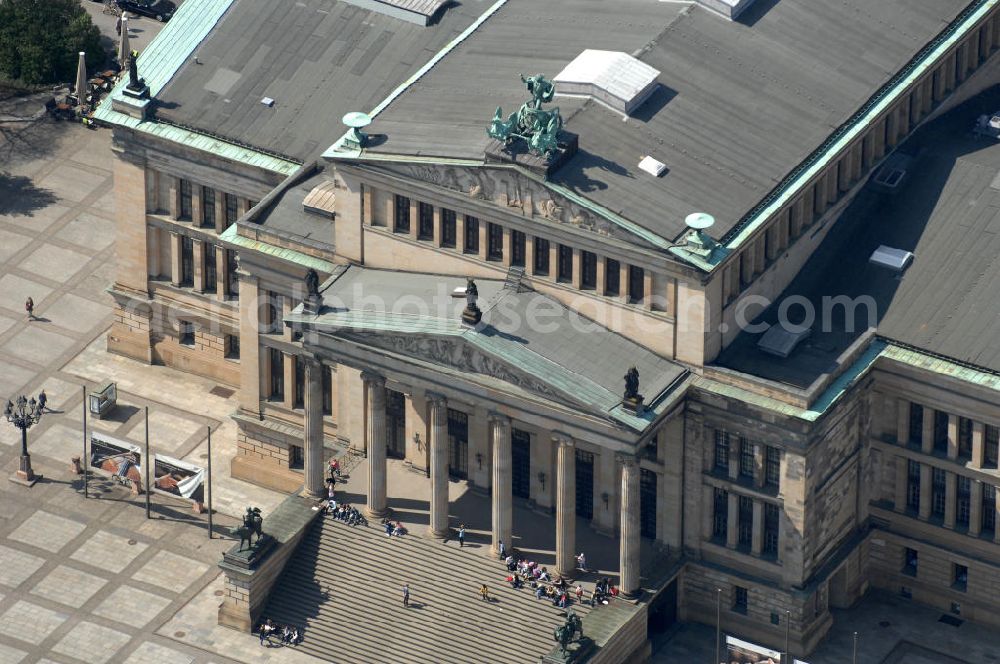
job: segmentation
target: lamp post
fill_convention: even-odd
[[[722,589],[717,587],[716,594],[717,598],[716,615],[716,627],[715,650],[715,657],[714,664],[721,664],[720,655],[721,631],[721,603]]]
[[[21,430],[22,448],[19,463],[19,468],[14,475],[9,478],[13,481],[31,487],[41,476],[34,474],[31,467],[30,456],[27,449],[27,430],[39,421],[42,415],[42,407],[34,397],[29,400],[21,394],[14,402],[8,400],[4,412],[5,419]]]

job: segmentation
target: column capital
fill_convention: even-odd
[[[552,432],[551,439],[553,442],[561,446],[570,447],[575,447],[576,440],[567,434],[560,432]]]
[[[442,394],[435,392],[429,391],[425,393],[425,398],[428,405],[442,406],[447,407],[447,397]]]
[[[376,387],[384,387],[386,380],[384,376],[369,370],[363,370],[361,373],[361,377],[366,385],[372,385]]]
[[[494,424],[500,424],[508,426],[510,425],[511,419],[510,417],[504,414],[494,411],[489,411],[488,415],[488,419],[489,423]]]
[[[620,452],[615,454],[615,458],[617,462],[624,466],[630,467],[634,467],[638,465],[639,459],[637,455],[633,453],[624,453]]]

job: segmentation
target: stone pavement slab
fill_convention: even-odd
[[[45,244],[35,250],[19,264],[20,269],[36,274],[60,283],[64,283],[81,269],[91,259],[88,255],[50,244]]]
[[[80,608],[84,604],[107,583],[104,579],[61,564],[53,570],[32,589],[31,593],[40,597],[75,608]]]
[[[147,544],[102,530],[93,534],[80,546],[73,553],[70,557],[74,560],[89,564],[97,568],[116,573],[121,572],[138,556],[147,549]],[[130,546],[129,541],[135,542]]]
[[[68,293],[46,307],[45,317],[56,325],[68,329],[82,332],[91,330],[98,325],[110,321],[113,310],[109,301],[100,303],[72,294]]]
[[[94,172],[67,164],[58,166],[38,182],[39,187],[50,189],[56,193],[60,200],[67,202],[80,202],[96,189],[107,181],[108,173]]]
[[[82,454],[82,425],[72,426],[62,421],[58,421],[49,426],[40,434],[33,436],[29,441],[29,450],[32,456],[36,455],[45,456],[55,460],[64,462],[68,464],[72,456],[78,456]]]
[[[0,546],[0,585],[16,588],[44,565],[45,559],[4,546]]]
[[[37,645],[43,641],[71,616],[67,613],[57,612],[23,600],[15,603],[0,619],[0,633],[18,640]]]
[[[29,295],[37,306],[47,296],[51,293],[52,289],[36,282],[17,275],[7,273],[0,278],[0,307],[4,307],[18,313],[24,312],[24,302]]]
[[[175,456],[183,444],[197,431],[208,432],[205,428],[199,423],[166,411],[150,408],[150,442],[154,453],[160,453]]]
[[[143,643],[125,660],[125,664],[191,664],[193,658],[179,651],[147,641]]]
[[[58,219],[65,215],[71,209],[64,205],[54,204],[34,211],[26,215],[0,215],[0,224],[18,227],[36,233],[44,232]]]
[[[0,397],[7,399],[20,392],[20,388],[35,376],[33,371],[7,362],[0,374]],[[13,444],[20,444],[21,438],[19,433],[12,427],[4,427],[5,431],[0,434],[0,443]]]
[[[145,627],[153,618],[170,604],[171,600],[139,589],[128,585],[122,585],[116,589],[92,612],[96,615],[139,628]]]
[[[60,229],[58,236],[60,240],[94,250],[102,250],[112,245],[114,241],[114,222],[103,217],[84,212],[79,215]]]
[[[56,411],[64,410],[68,401],[75,398],[82,399],[82,387],[78,384],[68,382],[59,378],[49,376],[26,391],[27,394],[36,395],[42,390],[46,391],[47,403],[47,415],[51,415]],[[81,417],[79,409],[75,413]]]
[[[208,570],[208,566],[203,563],[166,551],[160,551],[137,572],[133,575],[133,579],[179,593]]]
[[[61,355],[77,342],[73,338],[47,330],[41,327],[45,324],[37,321],[30,323],[31,327],[25,329],[18,333],[3,346],[4,351],[26,360],[43,366],[54,357]]]
[[[128,634],[90,622],[85,621],[79,623],[52,648],[53,652],[81,659],[83,654],[88,664],[103,664],[116,654],[132,638]]]
[[[9,539],[25,543],[43,549],[52,553],[57,553],[85,529],[85,524],[40,510],[34,513],[9,535]]]
[[[18,664],[26,657],[28,652],[0,644],[0,664]]]
[[[0,262],[5,262],[32,241],[30,236],[21,233],[13,232],[0,228]]]

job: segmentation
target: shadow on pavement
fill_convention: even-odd
[[[0,214],[31,216],[36,211],[54,204],[57,200],[56,195],[50,190],[37,187],[29,177],[0,173]]]

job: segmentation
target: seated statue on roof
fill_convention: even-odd
[[[548,157],[558,149],[558,137],[564,123],[557,107],[546,111],[541,104],[551,102],[555,93],[555,85],[539,74],[531,77],[520,76],[532,97],[504,121],[502,108],[498,107],[488,130],[489,136],[510,146],[516,139],[523,139],[527,144],[530,152],[539,156]]]

